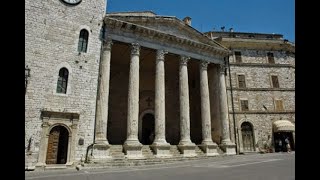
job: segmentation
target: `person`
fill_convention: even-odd
[[[282,141],[283,140],[279,139],[278,144],[280,152],[282,152]]]
[[[150,144],[153,143],[155,135],[153,131],[152,131],[149,136],[149,142]]]
[[[285,139],[286,147],[288,153],[291,152],[291,148],[289,138],[288,137]]]

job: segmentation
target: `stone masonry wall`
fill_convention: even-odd
[[[269,134],[272,138],[272,122],[276,120],[284,119],[295,122],[295,90],[294,92],[295,84],[295,68],[288,65],[294,65],[294,55],[281,51],[260,51],[242,49],[234,51],[241,51],[242,59],[242,63],[238,65],[234,65],[231,63],[235,62],[235,56],[230,56],[229,60],[231,64],[230,66],[232,87],[233,87],[233,100],[235,112],[241,112],[240,107],[240,99],[248,99],[249,113],[236,113],[235,115],[239,136],[241,136],[241,124],[246,121],[251,123],[253,126],[255,144],[262,147],[262,142],[267,140]],[[228,96],[228,102],[231,138],[234,142],[234,122],[232,111],[232,107],[230,86],[229,71],[226,77],[226,81]],[[275,111],[275,99],[283,99],[284,111],[278,112]],[[239,89],[237,74],[245,75],[246,88]],[[272,89],[271,79],[270,75],[277,75],[279,83],[279,90]],[[274,54],[275,66],[268,66],[267,56],[267,52],[272,52]],[[247,63],[261,64],[261,66],[256,66],[244,65]],[[287,65],[289,66],[280,66],[282,65]],[[266,110],[263,106],[264,106],[268,109]]]
[[[32,138],[31,149],[34,155],[32,162],[33,164],[37,161],[40,144],[40,136],[42,132],[40,114],[42,109],[59,112],[76,112],[80,114],[78,129],[77,140],[81,137],[84,138],[84,145],[76,145],[75,153],[75,157],[78,161],[82,155],[85,155],[87,146],[93,142],[96,98],[98,71],[99,66],[101,42],[99,38],[102,25],[102,18],[104,15],[106,4],[105,0],[84,0],[79,4],[75,6],[67,6],[60,1],[46,0],[26,0],[25,5],[25,64],[31,69],[29,81],[25,98],[25,141],[27,146],[29,139]],[[69,76],[67,94],[56,94],[56,86],[59,69],[65,66],[69,72]],[[79,35],[81,29],[86,29],[89,33],[89,39],[87,53],[78,54],[77,50]]]

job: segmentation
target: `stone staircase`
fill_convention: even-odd
[[[125,154],[123,152],[123,146],[121,145],[112,145],[110,148],[110,156],[114,159],[125,159]]]
[[[203,149],[199,148],[199,146],[196,146],[195,151],[198,157],[204,157],[207,155],[201,150]]]
[[[111,158],[99,163],[86,163],[82,168],[86,169],[97,168],[112,168],[126,166],[124,167],[137,166],[155,165],[160,164],[171,163],[187,161],[201,159],[210,158],[212,157],[207,157],[203,151],[197,146],[196,145],[195,149],[197,156],[195,157],[184,157],[180,152],[177,146],[178,145],[171,145],[170,148],[170,153],[172,156],[168,158],[156,158],[153,151],[152,150],[149,146],[150,145],[143,145],[142,149],[142,153],[145,159],[127,159],[125,156],[122,145],[112,145],[110,148],[110,154]],[[225,153],[218,147],[217,151],[221,156]]]
[[[141,148],[142,152],[142,155],[147,159],[151,159],[155,158],[154,154],[150,147],[148,146],[150,145],[143,145],[142,150]]]
[[[182,157],[182,155],[177,146],[175,145],[171,145],[170,148],[170,153],[172,156],[173,157]]]

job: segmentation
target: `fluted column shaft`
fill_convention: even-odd
[[[208,75],[207,70],[208,62],[202,62],[199,64],[200,72],[200,85],[201,105],[201,109],[202,129],[202,136],[203,140],[202,142],[204,143],[209,142],[207,143],[212,143],[211,132],[211,126],[210,107],[209,89],[208,80]]]
[[[104,44],[103,51],[100,68],[100,78],[99,91],[97,103],[97,109],[96,130],[96,140],[95,142],[99,144],[108,144],[107,135],[108,110],[109,91],[110,71],[111,50],[112,46],[112,40],[108,39]]]
[[[167,52],[163,50],[158,50],[157,53],[156,60],[156,64],[155,85],[155,139],[154,143],[167,143],[165,137],[165,75],[164,62],[165,54],[167,54]]]
[[[225,66],[221,65],[220,64],[219,72],[219,76],[220,94],[219,98],[220,102],[220,115],[221,119],[222,135],[222,144],[227,144],[231,143],[230,136],[229,123],[228,110],[227,97],[225,79]]]
[[[129,74],[128,99],[128,104],[127,125],[127,138],[126,143],[133,142],[138,142],[138,122],[139,102],[139,63],[140,45],[136,43],[132,43],[131,55],[130,66]]]
[[[191,143],[190,136],[190,116],[189,97],[188,77],[188,74],[187,63],[190,58],[189,57],[181,56],[179,70],[179,79],[180,85],[179,83],[180,101],[180,143],[178,144],[186,144]]]

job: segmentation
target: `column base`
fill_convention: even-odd
[[[206,156],[215,156],[219,155],[218,151],[217,150],[218,145],[216,143],[212,142],[201,142],[203,143],[198,146],[206,153]]]
[[[180,151],[183,155],[185,157],[193,157],[197,156],[197,155],[195,151],[195,149],[196,145],[190,141],[191,142],[181,142],[180,140],[180,142],[177,146]]]
[[[236,145],[234,143],[230,142],[222,142],[222,144],[220,144],[220,148],[226,153],[224,154],[231,155],[235,155],[236,153]]]
[[[47,166],[46,163],[39,162],[35,164],[35,170],[40,171],[44,171],[46,166]]]
[[[165,158],[173,156],[170,153],[170,144],[165,142],[155,142],[151,145],[150,146],[155,153],[155,156],[158,158]]]
[[[131,141],[133,140],[128,141],[128,140],[124,143],[123,148],[124,150],[127,158],[130,159],[145,159],[145,158],[142,154],[142,149],[143,145],[137,140]]]
[[[106,144],[94,144],[93,147],[92,155],[90,160],[94,162],[103,161],[103,160],[111,158],[110,155],[110,146],[112,145]]]

